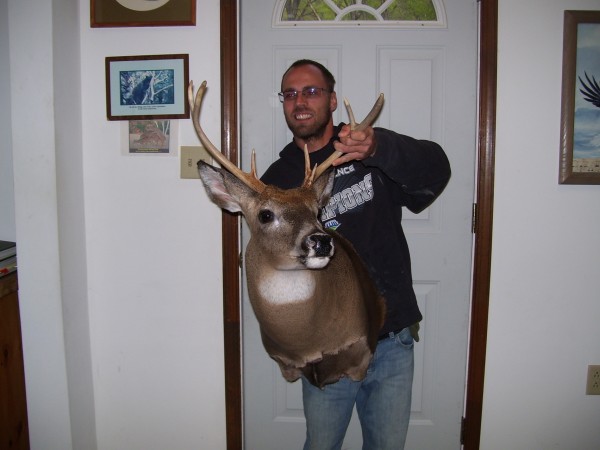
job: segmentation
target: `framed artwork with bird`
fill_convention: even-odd
[[[564,16],[563,62],[560,159],[559,184],[600,184],[600,11],[576,11],[566,10]]]

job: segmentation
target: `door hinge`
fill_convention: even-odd
[[[474,234],[476,233],[477,225],[477,203],[473,203],[472,208],[472,233]]]
[[[460,444],[464,446],[465,440],[466,425],[466,421],[465,417],[462,417],[461,420],[460,440]]]

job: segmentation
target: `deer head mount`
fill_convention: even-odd
[[[204,81],[195,96],[191,82],[188,92],[194,126],[201,143],[222,168],[216,168],[202,161],[198,162],[199,173],[209,198],[220,207],[232,213],[242,212],[252,233],[245,254],[246,278],[250,301],[259,324],[263,344],[268,354],[279,364],[283,377],[289,381],[295,381],[303,374],[314,385],[322,387],[345,376],[355,380],[362,380],[372,357],[385,314],[384,303],[360,258],[349,242],[334,232],[325,231],[318,219],[319,210],[328,203],[333,186],[334,172],[321,176],[339,155],[335,153],[324,163],[311,169],[308,152],[305,147],[305,179],[300,187],[287,190],[264,184],[257,176],[254,151],[252,155],[251,171],[246,173],[230,162],[208,139],[200,124],[200,109],[206,86]],[[361,129],[372,124],[384,104],[381,94],[371,112],[361,124],[356,125],[350,105],[346,102],[352,126]]]

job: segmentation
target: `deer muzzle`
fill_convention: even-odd
[[[304,246],[307,252],[304,262],[307,268],[312,269],[319,269],[325,267],[334,253],[334,244],[331,236],[324,233],[316,233],[310,235],[305,239]]]

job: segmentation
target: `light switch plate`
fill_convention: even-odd
[[[209,164],[213,164],[212,159],[204,147],[200,146],[180,146],[181,163],[180,178],[183,179],[199,179],[197,167],[197,162],[201,159]]]

